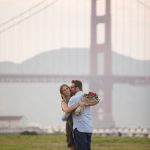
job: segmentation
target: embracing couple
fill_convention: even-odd
[[[84,103],[81,100],[84,94],[82,90],[82,82],[78,80],[72,80],[71,85],[72,86],[69,86],[66,84],[61,85],[60,88],[60,92],[62,100],[61,103],[61,107],[65,114],[62,119],[66,121],[66,130],[67,142],[69,148],[70,146],[70,150],[91,150],[91,145],[92,127],[92,117],[90,109],[90,106],[88,106]],[[83,106],[84,104],[84,108],[80,114],[78,116],[75,112],[76,108]]]

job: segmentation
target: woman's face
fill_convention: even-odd
[[[66,86],[63,86],[62,88],[62,92],[65,97],[68,96],[72,95],[71,94],[70,88]]]

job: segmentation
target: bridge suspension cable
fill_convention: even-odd
[[[137,1],[130,1],[130,6],[129,4],[129,0],[119,4],[121,5],[118,7],[119,0],[118,1],[116,0],[116,5],[113,5],[118,9],[114,9],[112,12],[112,21],[114,24],[115,31],[116,31],[114,35],[112,33],[112,40],[115,39],[114,43],[114,47],[113,50],[117,50],[119,53],[124,54],[129,57],[127,58],[127,56],[125,61],[125,59],[121,59],[121,57],[117,57],[117,59],[114,59],[115,67],[115,74],[126,74],[130,73],[131,75],[135,75],[136,71],[137,73],[138,71],[140,76],[142,75],[147,76],[148,72],[148,64],[146,60],[147,59],[148,49],[148,43],[147,45],[148,39],[148,11],[146,11],[145,7],[148,8],[146,4],[145,3],[144,7],[138,3],[142,1],[135,0]],[[138,61],[138,59],[144,60],[146,61]],[[134,59],[128,59],[130,57],[130,58],[136,58]],[[139,72],[139,68],[142,70]],[[120,32],[117,31],[121,30],[120,31]],[[128,70],[128,72],[125,71]]]
[[[30,11],[31,11],[36,8],[43,4],[45,1],[48,1],[46,0],[44,0],[42,1],[37,4],[36,4],[28,9],[18,14],[12,18],[11,18],[4,22],[0,24],[0,27],[2,27],[7,24],[13,21],[22,16]]]
[[[8,30],[13,27],[21,23],[34,16],[38,14],[49,7],[53,6],[57,1],[60,1],[58,0],[54,0],[54,1],[39,9],[34,12],[33,12],[30,14],[22,18],[21,17],[25,15],[29,12],[40,6],[48,0],[44,0],[39,3],[35,5],[21,13],[14,17],[10,19],[5,22],[1,23],[0,25],[1,29],[4,25],[5,26],[10,23],[14,21],[14,20],[18,20],[16,21],[15,22],[0,30],[0,34],[7,31]],[[19,19],[20,18],[22,19]]]
[[[147,5],[143,2],[139,0],[136,1],[145,7],[145,8],[150,9],[150,6]]]

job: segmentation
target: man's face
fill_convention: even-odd
[[[74,94],[76,93],[76,88],[74,83],[72,83],[70,87],[71,89],[71,93]]]

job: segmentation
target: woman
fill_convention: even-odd
[[[72,111],[78,107],[80,105],[78,104],[77,104],[71,107],[67,107],[69,106],[67,105],[69,101],[69,100],[71,97],[72,96],[71,93],[70,87],[66,84],[64,84],[60,86],[60,93],[62,98],[61,105],[63,111],[66,112],[68,112],[68,113],[65,114],[65,117],[63,117],[63,120],[66,120],[66,130],[67,144],[69,148],[70,146],[70,150],[75,150],[74,147],[73,131],[73,124],[72,115],[73,114],[69,113],[71,111]]]

